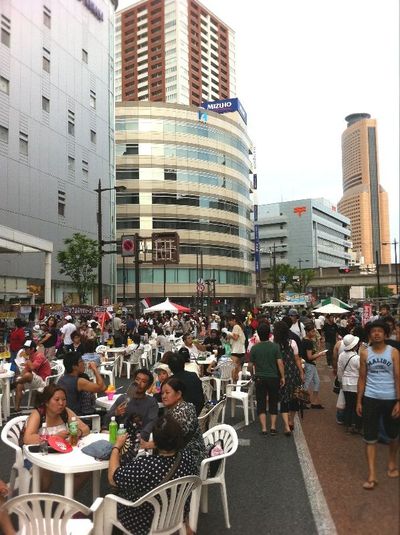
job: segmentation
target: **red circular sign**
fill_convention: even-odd
[[[124,239],[122,242],[122,249],[126,252],[130,252],[134,251],[134,241],[131,239]]]

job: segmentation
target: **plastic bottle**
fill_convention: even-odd
[[[112,418],[111,416],[111,421],[109,425],[109,439],[110,443],[115,444],[117,435],[118,427],[116,420],[114,415]]]
[[[72,417],[70,423],[69,421],[69,426],[70,442],[71,446],[76,446],[78,442],[78,423],[76,419],[76,417]]]
[[[126,434],[126,430],[124,426],[125,425],[121,423],[119,426],[119,428],[117,432],[117,436],[124,435]]]
[[[42,427],[39,435],[40,439],[39,448],[39,452],[43,455],[47,455],[48,453],[48,437],[47,424],[44,422],[42,425]]]

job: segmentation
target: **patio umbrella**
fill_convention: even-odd
[[[190,312],[190,309],[181,305],[171,302],[168,297],[164,302],[158,304],[148,308],[144,310],[144,313],[159,312],[172,312],[176,313],[185,312]]]
[[[341,308],[338,306],[334,304],[328,304],[313,310],[315,311],[312,312],[315,312],[325,314],[348,314],[349,312],[348,310]]]

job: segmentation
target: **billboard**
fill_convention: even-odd
[[[224,113],[233,112],[237,111],[242,118],[245,124],[247,124],[247,114],[240,102],[238,98],[232,98],[230,99],[217,100],[211,101],[207,101],[202,103],[201,107],[214,112],[223,114]]]
[[[254,231],[255,251],[255,256],[254,254],[255,262],[255,271],[257,274],[261,272],[260,259],[260,249],[259,232],[259,228],[258,224],[254,224]]]

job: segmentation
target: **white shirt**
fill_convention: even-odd
[[[65,325],[61,327],[60,331],[64,336],[64,345],[71,345],[72,343],[71,334],[75,331],[77,330],[75,325],[72,323],[66,323]]]
[[[357,385],[359,376],[360,358],[358,354],[351,350],[352,351],[343,351],[339,354],[338,363],[338,368],[337,375],[340,382],[341,380],[343,391],[357,392]]]
[[[295,323],[291,325],[290,330],[299,336],[301,340],[305,337],[305,332],[304,325],[298,321]]]

